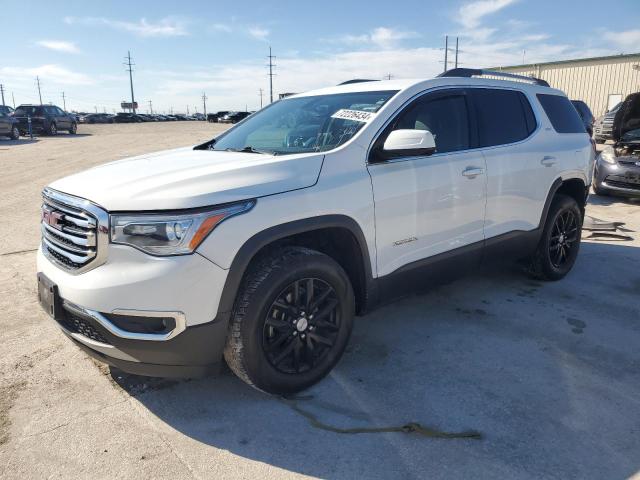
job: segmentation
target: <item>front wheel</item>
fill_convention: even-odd
[[[582,212],[576,200],[566,195],[557,194],[552,202],[540,241],[530,263],[529,272],[536,278],[543,280],[558,280],[564,277],[572,268],[579,252],[583,218]]]
[[[351,333],[355,306],[354,295],[348,276],[339,264],[330,257],[314,250],[298,247],[289,247],[278,251],[259,262],[244,279],[232,314],[224,355],[229,366],[242,380],[260,390],[274,394],[288,394],[303,390],[316,383],[329,373],[341,358]]]
[[[48,133],[50,134],[48,135],[55,136],[57,133],[57,129],[56,124],[52,122],[50,125]]]

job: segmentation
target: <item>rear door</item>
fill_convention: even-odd
[[[516,231],[529,231],[538,227],[543,207],[550,187],[558,173],[556,152],[537,134],[538,124],[529,100],[524,93],[516,89],[500,88],[473,88],[469,90],[476,113],[478,126],[478,144],[487,164],[487,197],[485,230],[485,237],[489,238]]]
[[[429,130],[435,137],[436,153],[428,156],[408,156],[377,162],[371,155],[368,168],[371,176],[374,194],[378,272],[382,277],[404,266],[429,257],[473,244],[482,245],[485,208],[485,161],[480,151],[470,150],[475,141],[468,99],[463,89],[445,89],[423,95],[409,104],[389,124],[372,146],[372,154],[382,145],[390,132],[397,129],[416,129]],[[481,247],[477,251],[479,259]]]

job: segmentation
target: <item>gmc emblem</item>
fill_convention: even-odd
[[[42,210],[42,221],[50,226],[59,230],[62,230],[62,222],[63,216],[60,212],[48,210]]]

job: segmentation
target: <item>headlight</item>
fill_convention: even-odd
[[[603,150],[600,155],[600,159],[605,162],[611,164],[616,164],[616,155],[614,149],[610,146],[606,146]]]
[[[192,253],[216,226],[229,217],[248,211],[253,207],[255,201],[248,201],[203,211],[188,213],[164,214],[114,215],[110,216],[111,232],[111,242],[115,244],[129,245],[153,255],[178,255]]]

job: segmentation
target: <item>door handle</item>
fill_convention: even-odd
[[[470,178],[475,178],[476,176],[481,175],[485,172],[483,168],[473,167],[467,167],[462,173],[463,176]]]
[[[557,159],[555,157],[551,156],[544,156],[540,163],[546,167],[550,167],[557,163]]]

